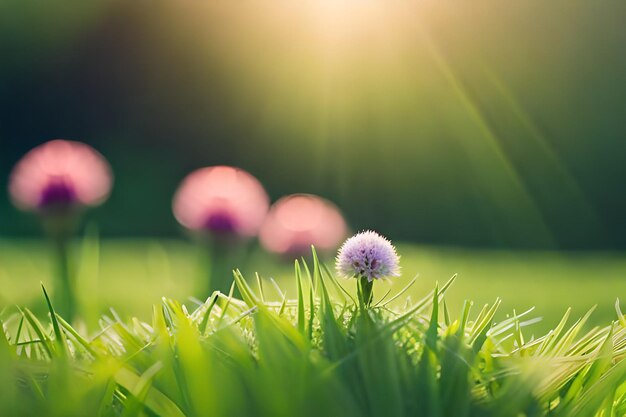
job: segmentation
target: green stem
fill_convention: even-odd
[[[359,277],[359,292],[360,304],[365,308],[369,308],[373,299],[373,281],[369,281],[366,277]]]
[[[201,298],[209,297],[212,292],[218,290],[227,295],[233,282],[232,270],[241,266],[240,264],[246,256],[246,249],[242,244],[238,244],[231,242],[222,242],[213,240],[207,243],[206,249],[199,255],[203,257],[201,261],[204,265],[203,271],[202,284],[199,289]]]
[[[209,275],[207,281],[207,285],[208,287],[205,295],[209,296],[212,292],[217,290],[223,293],[228,294],[228,293],[232,279],[232,275],[229,268],[228,255],[227,251],[220,245],[213,243],[210,248],[209,265]]]
[[[59,302],[56,308],[63,317],[70,323],[74,320],[75,308],[74,283],[72,277],[69,260],[69,239],[64,236],[58,236],[53,239],[54,253],[56,260],[57,267],[56,282],[56,290],[58,293],[58,298]]]

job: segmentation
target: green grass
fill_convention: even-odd
[[[613,305],[617,296],[626,300],[626,254],[582,253],[515,252],[424,247],[401,243],[399,249],[404,276],[393,281],[397,288],[404,286],[414,275],[420,275],[408,294],[414,298],[431,289],[436,281],[443,282],[456,273],[459,278],[447,297],[451,311],[457,314],[465,299],[470,299],[479,305],[492,302],[499,296],[503,302],[501,317],[515,309],[520,312],[535,305],[535,315],[545,317],[531,329],[542,332],[554,326],[569,306],[574,316],[580,316],[597,303],[596,310],[589,320],[589,324],[605,324],[615,317]],[[100,315],[112,307],[123,317],[135,316],[148,320],[152,305],[158,304],[163,296],[186,300],[192,295],[204,299],[209,296],[198,291],[198,281],[204,279],[199,260],[204,254],[197,247],[182,241],[120,240],[105,240],[99,245],[93,242],[86,246],[76,248],[76,254],[84,260],[78,265],[81,303],[90,323],[94,323]],[[17,304],[28,306],[38,313],[44,313],[46,307],[41,298],[39,283],[44,282],[53,296],[51,259],[44,241],[0,240],[0,306]],[[259,272],[265,281],[274,277],[290,298],[294,296],[296,288],[291,264],[268,256],[260,251],[254,251],[248,262],[236,264],[247,277]],[[279,298],[268,281],[268,297]],[[385,291],[387,284],[379,284],[375,291],[379,294]],[[352,282],[345,282],[350,289]],[[332,267],[332,259],[327,262]]]
[[[501,303],[499,299],[481,309],[466,303],[459,314],[450,313],[446,296],[455,283],[453,278],[400,309],[376,301],[369,310],[352,300],[353,294],[315,261],[307,265],[298,263],[292,278],[298,284],[292,300],[282,296],[278,302],[271,302],[265,285],[249,285],[241,272],[234,273],[239,299],[215,291],[204,304],[184,303],[165,298],[153,310],[149,321],[119,319],[109,314],[100,320],[101,331],[89,336],[69,325],[56,312],[44,289],[44,301],[50,317],[39,319],[28,309],[5,309],[0,316],[3,330],[0,334],[0,404],[7,415],[86,416],[316,416],[368,416],[497,417],[520,416],[581,417],[622,417],[626,412],[626,318],[616,306],[615,321],[585,333],[583,320],[564,319],[544,336],[530,337],[525,325],[532,316],[527,311],[500,321],[495,318]]]

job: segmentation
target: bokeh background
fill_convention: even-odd
[[[121,265],[111,280],[152,279],[149,270],[163,252],[168,264],[188,255],[180,228],[171,214],[171,198],[180,180],[191,170],[205,165],[228,164],[246,169],[262,181],[273,199],[295,192],[312,192],[334,201],[343,211],[353,229],[372,228],[405,245],[412,258],[408,273],[432,271],[424,281],[426,287],[444,274],[461,272],[474,294],[480,300],[484,286],[502,284],[501,295],[527,292],[527,299],[507,303],[548,306],[562,294],[562,305],[599,303],[608,318],[616,295],[626,298],[626,191],[626,57],[626,4],[621,1],[428,2],[376,1],[69,1],[46,2],[3,0],[0,6],[0,183],[6,184],[12,165],[30,148],[53,138],[75,139],[91,144],[109,159],[117,179],[109,202],[88,215],[104,239],[147,238],[110,245],[112,252],[141,253],[132,258],[143,272],[123,273]],[[13,284],[4,286],[3,302],[28,300],[29,292],[14,282],[37,282],[46,266],[29,269],[43,254],[39,225],[28,215],[13,209],[5,192],[0,193],[0,278]],[[183,275],[189,263],[182,263],[150,290],[184,296]],[[104,279],[105,302],[115,303],[114,288],[108,292]],[[108,266],[122,258],[107,255]]]
[[[537,248],[626,248],[626,163],[626,109],[625,8],[623,2],[521,2],[514,4],[490,1],[452,3],[355,1],[265,2],[58,1],[46,3],[7,0],[0,5],[0,47],[3,52],[0,70],[0,180],[5,184],[12,165],[27,149],[52,138],[71,138],[92,144],[109,158],[118,180],[112,197],[97,217],[104,235],[175,236],[178,231],[169,207],[176,185],[190,169],[213,164],[231,164],[245,168],[261,179],[274,198],[293,192],[313,192],[327,197],[343,208],[354,227],[372,227],[399,239],[430,243]],[[37,226],[10,206],[3,192],[0,207],[0,229],[3,235],[35,234]]]

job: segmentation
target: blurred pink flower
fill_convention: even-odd
[[[311,244],[315,246],[318,251],[326,252],[336,249],[348,232],[346,223],[339,209],[329,201],[313,195],[303,194],[297,194],[281,198],[273,205],[260,231],[260,242],[269,251],[283,255],[294,256],[301,256],[309,253]]]
[[[95,206],[103,202],[108,196],[112,183],[112,176],[110,167],[104,157],[90,146],[79,142],[57,139],[45,143],[32,149],[18,162],[14,168],[9,181],[9,192],[15,205],[21,209],[34,211],[52,208],[67,208],[81,206]]]
[[[173,206],[173,212],[179,223],[191,230],[206,231],[223,236],[251,237],[256,235],[269,209],[269,198],[261,183],[253,176],[242,169],[226,166],[217,166],[198,169],[190,174],[183,180],[174,197]]]

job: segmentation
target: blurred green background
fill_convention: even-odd
[[[111,163],[117,180],[108,203],[88,214],[103,238],[101,257],[82,282],[85,302],[101,310],[111,305],[127,313],[149,315],[149,306],[163,294],[184,298],[193,293],[198,249],[187,244],[171,213],[171,198],[180,180],[192,169],[213,164],[237,165],[261,179],[273,200],[290,193],[311,192],[328,198],[341,207],[353,229],[372,228],[400,243],[406,277],[421,273],[415,295],[457,272],[462,275],[453,293],[454,302],[470,297],[481,303],[502,295],[509,311],[536,305],[553,323],[569,304],[578,314],[599,302],[598,322],[612,319],[614,297],[626,298],[626,192],[626,57],[626,4],[622,1],[512,1],[486,0],[468,2],[340,1],[67,1],[48,2],[5,0],[0,1],[0,183],[6,184],[12,166],[29,149],[54,137],[78,140],[94,145]],[[0,195],[0,303],[42,306],[38,282],[49,282],[48,254],[33,216],[15,211],[4,191]],[[243,271],[286,277],[290,267],[257,251]],[[288,289],[293,281],[280,280]]]
[[[93,214],[104,236],[177,236],[179,231],[170,211],[171,196],[182,177],[192,169],[213,164],[231,164],[247,169],[262,181],[274,199],[292,192],[313,192],[335,201],[345,212],[353,228],[374,228],[394,238],[425,243],[502,247],[589,249],[626,248],[626,194],[623,186],[626,173],[626,61],[624,57],[626,6],[620,1],[435,2],[319,1],[198,1],[47,1],[0,1],[0,142],[0,182],[5,183],[13,164],[25,151],[46,140],[59,137],[90,142],[110,160],[118,182],[107,205]],[[5,193],[0,193],[0,233],[4,236],[36,235],[37,224],[11,207]]]
[[[568,307],[572,308],[570,323],[583,315],[593,306],[597,305],[588,325],[605,325],[617,317],[614,305],[617,297],[621,297],[623,311],[626,298],[626,257],[618,254],[569,254],[557,252],[517,251],[442,248],[401,243],[397,249],[401,255],[402,277],[375,283],[375,302],[393,285],[391,296],[408,284],[413,277],[419,276],[413,287],[395,302],[395,306],[403,306],[408,296],[414,303],[432,290],[437,280],[440,286],[456,273],[458,277],[446,296],[448,307],[453,315],[460,314],[464,300],[472,300],[475,315],[485,303],[493,303],[498,296],[503,302],[497,317],[498,321],[515,310],[519,313],[533,307],[537,307],[527,318],[544,318],[527,329],[526,334],[540,335],[556,326]],[[113,308],[124,320],[134,316],[150,321],[153,305],[158,305],[163,295],[194,306],[193,297],[204,301],[209,295],[202,292],[206,275],[202,265],[205,248],[176,240],[107,239],[101,243],[88,239],[74,246],[81,317],[92,329],[100,316]],[[10,310],[14,304],[30,306],[41,317],[47,310],[39,283],[43,283],[50,292],[53,284],[51,255],[42,241],[0,239],[0,306]],[[281,296],[271,282],[273,278],[290,299],[296,299],[296,293],[293,265],[269,256],[259,249],[254,249],[247,261],[238,265],[245,277],[257,288],[254,272],[259,272],[268,300],[280,300]],[[356,295],[355,280],[341,280],[342,285]],[[332,267],[332,260],[326,259],[326,264]]]

